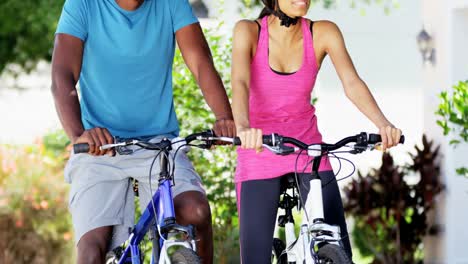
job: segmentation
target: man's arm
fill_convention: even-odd
[[[90,146],[90,154],[99,155],[103,155],[109,151],[99,151],[99,146],[105,144],[113,142],[112,135],[104,128],[96,128],[86,131],[83,126],[81,119],[81,114],[80,107],[76,85],[78,81],[81,69],[83,52],[83,41],[78,38],[65,34],[57,34],[55,40],[52,61],[52,92],[54,99],[57,112],[60,120],[65,131],[73,144],[78,143],[88,143]]]
[[[235,135],[235,127],[233,119],[232,112],[228,98],[220,77],[215,68],[210,50],[199,24],[195,23],[184,27],[180,29],[176,32],[176,39],[185,62],[200,86],[205,99],[207,103],[214,113],[216,118],[215,129],[216,133],[223,136],[231,137]]]
[[[83,50],[83,43],[80,39],[64,34],[57,34],[55,40],[52,61],[52,92],[54,99],[57,112],[65,131],[73,144],[79,136],[83,133],[84,129],[81,120],[81,114],[77,91],[75,87],[78,81],[81,69]]]

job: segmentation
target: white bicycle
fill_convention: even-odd
[[[358,135],[347,137],[334,144],[321,143],[309,145],[294,138],[273,134],[263,136],[263,146],[274,153],[280,155],[298,154],[300,152],[306,153],[309,157],[313,157],[312,171],[309,194],[305,203],[301,197],[298,186],[297,174],[287,177],[282,184],[282,197],[279,203],[279,207],[285,210],[285,214],[278,217],[278,225],[285,228],[285,242],[278,238],[274,238],[272,249],[272,261],[280,264],[295,263],[315,264],[332,263],[347,264],[352,262],[346,254],[341,241],[340,228],[326,223],[324,219],[322,192],[322,183],[318,171],[322,157],[328,155],[336,155],[338,149],[348,147],[346,151],[342,150],[338,152],[356,154],[369,150],[373,150],[381,144],[381,137],[377,134],[368,134],[363,132]],[[303,208],[299,236],[296,235],[292,209],[299,204]],[[241,145],[240,138],[208,137],[200,140],[218,140],[232,143],[236,145]],[[400,139],[400,143],[404,143],[404,135]],[[296,190],[290,196],[290,189]]]

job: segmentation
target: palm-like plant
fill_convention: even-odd
[[[371,170],[368,175],[364,176],[360,173],[357,179],[353,180],[345,189],[346,199],[345,210],[355,218],[355,227],[353,231],[353,238],[361,254],[369,256],[375,256],[373,263],[421,263],[423,258],[422,249],[422,239],[428,232],[430,228],[426,214],[435,206],[435,196],[443,189],[440,179],[440,169],[437,163],[439,147],[433,147],[433,142],[428,141],[424,135],[422,148],[415,146],[416,152],[411,154],[412,162],[404,166],[395,165],[393,158],[390,154],[385,153],[382,158],[382,164],[380,168]],[[419,177],[416,183],[410,184],[406,177]]]

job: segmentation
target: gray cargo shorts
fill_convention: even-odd
[[[113,234],[109,250],[117,247],[128,239],[129,231],[134,225],[135,210],[134,205],[134,195],[131,178],[137,179],[138,183],[140,202],[140,207],[144,210],[151,199],[149,170],[155,156],[158,152],[140,149],[130,155],[102,156],[94,156],[87,154],[72,154],[65,168],[65,181],[71,184],[69,196],[69,210],[71,211],[76,245],[85,233],[97,228],[107,226],[113,226]],[[195,171],[192,164],[186,154],[188,149],[177,151],[175,162],[175,184],[172,189],[174,198],[181,193],[189,191],[197,191],[205,193],[200,176]],[[158,179],[160,168],[159,159],[154,163],[151,175],[151,189],[154,193],[158,188]],[[172,167],[174,151],[172,151],[169,159]],[[150,141],[160,141],[162,137],[156,137]]]

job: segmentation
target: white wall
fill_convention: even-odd
[[[307,16],[313,20],[327,19],[335,22],[342,30],[348,50],[361,77],[368,85],[375,97],[382,110],[389,120],[402,129],[406,137],[406,144],[392,150],[396,160],[402,162],[408,158],[406,152],[419,142],[422,131],[422,99],[421,57],[416,46],[416,36],[421,27],[421,18],[417,15],[421,5],[416,1],[405,1],[399,9],[394,9],[389,15],[385,15],[382,6],[376,6],[366,7],[366,16],[361,16],[358,10],[343,7],[335,10],[325,10],[321,8],[312,8]],[[321,129],[326,139],[333,141],[348,134],[362,131],[377,132],[375,126],[357,110],[345,96],[340,82],[329,58],[327,58],[322,66],[316,88],[318,97],[317,112]],[[365,170],[367,166],[377,166],[380,162],[380,152],[363,154],[359,157],[353,157],[361,169]]]
[[[468,230],[466,227],[466,219],[468,219],[468,206],[465,205],[468,198],[468,179],[456,175],[454,170],[458,167],[464,166],[468,167],[468,144],[465,143],[455,149],[451,148],[447,150],[446,169],[448,190],[447,195],[447,205],[446,226],[447,234],[446,238],[447,242],[447,261],[450,263],[468,263],[468,253],[466,249],[468,244]],[[468,80],[468,38],[467,34],[468,26],[468,1],[464,1],[464,5],[462,5],[462,1],[458,1],[457,5],[450,11],[451,15],[451,34],[450,38],[451,44],[451,73],[450,77],[452,85],[461,80]]]
[[[446,90],[460,80],[468,80],[468,52],[466,48],[468,44],[468,39],[465,35],[468,27],[468,0],[449,1],[426,0],[422,2],[423,7],[422,12],[428,32],[435,38],[436,60],[435,65],[426,67],[423,74],[425,82],[424,97],[424,130],[441,145],[442,161],[442,171],[445,181],[446,189],[440,201],[437,214],[438,222],[442,223],[444,231],[438,239],[433,239],[428,244],[430,249],[426,251],[426,263],[468,263],[468,252],[466,248],[468,241],[468,232],[466,228],[466,221],[468,214],[466,203],[468,196],[468,180],[459,176],[455,175],[455,168],[463,165],[467,166],[468,148],[466,144],[454,149],[448,144],[449,138],[442,135],[440,130],[435,123],[436,118],[432,113],[436,110],[439,103],[437,96],[442,90]]]

